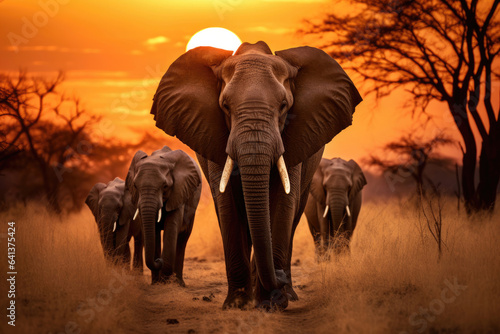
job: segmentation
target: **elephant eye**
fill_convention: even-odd
[[[226,100],[224,100],[222,104],[222,109],[223,107],[224,111],[229,112],[230,109],[228,104]]]
[[[283,100],[280,107],[280,111],[283,112],[286,110],[287,106],[287,101],[285,100]]]

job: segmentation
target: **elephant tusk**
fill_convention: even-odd
[[[280,156],[277,163],[278,168],[281,180],[286,194],[290,194],[290,183],[288,174],[286,166],[284,160],[283,156]]]
[[[326,218],[327,215],[329,210],[329,206],[327,205],[324,212],[323,217],[324,218]]]
[[[139,213],[139,209],[138,207],[134,215],[133,220],[135,221]]]
[[[113,227],[113,232],[112,230],[113,234],[116,230],[117,224],[115,220]]]
[[[162,213],[162,211],[160,207],[158,214],[158,218],[157,222],[160,222],[162,214],[161,211]]]
[[[234,163],[234,162],[228,154],[227,158],[222,174],[220,185],[219,189],[221,193],[224,193],[231,174],[233,169]]]
[[[348,216],[350,217],[351,215],[350,210],[348,205],[346,205],[346,211]]]

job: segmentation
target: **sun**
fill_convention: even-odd
[[[194,48],[201,46],[208,46],[232,51],[235,52],[242,42],[236,34],[227,29],[218,27],[211,27],[199,31],[192,36],[189,41],[186,47],[186,52]]]

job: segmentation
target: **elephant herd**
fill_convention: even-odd
[[[362,100],[355,86],[339,64],[323,51],[310,47],[301,47],[279,51],[273,54],[265,42],[243,43],[236,52],[208,47],[198,47],[187,52],[174,61],[159,83],[151,110],[157,126],[169,135],[176,137],[195,151],[201,169],[210,186],[223,242],[228,288],[223,308],[244,308],[253,304],[265,310],[285,309],[290,301],[299,299],[292,286],[291,260],[294,232],[304,211],[320,258],[341,234],[351,237],[361,206],[361,190],[367,182],[360,167],[352,160],[322,158],[324,147],[337,134],[351,124],[355,108]],[[139,150],[133,158],[125,181],[117,178],[107,184],[99,183],[92,188],[86,201],[96,220],[104,252],[108,258],[130,263],[129,240],[134,237],[133,267],[142,270],[142,246],[146,265],[151,271],[152,283],[164,282],[173,278],[183,287],[183,266],[186,244],[190,235],[201,192],[201,172],[196,162],[184,152],[165,147],[149,155]],[[162,243],[160,230],[164,230]]]

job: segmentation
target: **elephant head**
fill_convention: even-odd
[[[97,224],[100,237],[101,244],[106,257],[111,260],[114,256],[119,256],[124,259],[126,254],[128,242],[127,238],[132,217],[135,210],[131,202],[131,194],[125,191],[125,182],[118,177],[106,184],[102,183],[98,183],[92,188],[87,197],[85,202],[93,213]]]
[[[330,159],[322,159],[311,184],[310,192],[316,201],[325,207],[323,218],[327,218],[328,213],[331,226],[329,226],[330,231],[329,235],[334,236],[339,232],[346,231],[348,238],[353,231],[355,222],[351,216],[350,204],[354,202],[355,198],[367,183],[364,175],[358,164],[353,160],[346,161],[339,158]]]
[[[156,125],[172,136],[176,136],[200,155],[224,168],[218,185],[211,184],[216,196],[224,192],[236,160],[240,173],[246,211],[260,281],[266,290],[271,291],[278,286],[273,260],[270,226],[269,185],[271,170],[278,169],[286,195],[291,187],[286,169],[301,163],[319,150],[343,129],[351,124],[354,108],[362,99],[350,79],[337,62],[321,50],[309,47],[302,47],[280,51],[273,55],[266,43],[259,42],[255,44],[243,43],[234,54],[230,51],[207,47],[199,47],[185,53],[172,64],[162,79],[155,95],[151,113],[155,115]]]
[[[169,147],[165,146],[163,148],[154,152],[149,157],[144,151],[138,151],[133,158],[126,179],[126,188],[130,190],[132,197],[132,202],[137,208],[134,218],[140,214],[143,226],[146,265],[150,270],[159,271],[163,264],[161,258],[155,259],[155,224],[161,220],[162,211],[171,211],[175,210],[187,202],[202,181],[193,160],[183,152],[179,150],[172,151]]]

